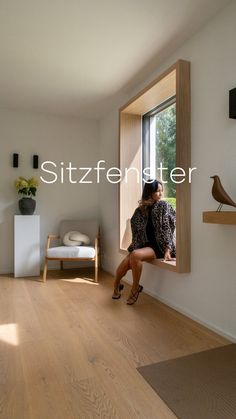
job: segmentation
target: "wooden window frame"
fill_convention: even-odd
[[[133,98],[119,109],[119,166],[122,172],[122,178],[119,187],[119,211],[120,253],[127,253],[126,249],[131,240],[131,234],[129,224],[129,219],[133,213],[141,194],[142,182],[137,183],[135,173],[130,172],[128,176],[128,183],[125,183],[124,176],[124,170],[130,166],[135,167],[141,172],[141,166],[142,152],[141,148],[142,140],[142,115],[150,111],[170,97],[176,94],[176,167],[180,167],[184,169],[186,174],[186,179],[184,183],[176,183],[176,262],[167,262],[157,259],[151,263],[165,269],[180,273],[190,273],[191,245],[190,231],[191,227],[190,223],[191,203],[190,189],[191,185],[188,180],[189,169],[191,166],[191,148],[190,93],[190,62],[183,60],[179,60],[169,68]]]

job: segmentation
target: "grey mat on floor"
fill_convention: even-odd
[[[205,351],[179,358],[161,362],[138,368],[139,372],[164,401],[179,419],[236,419],[236,343],[225,346]]]

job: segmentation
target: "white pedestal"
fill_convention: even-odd
[[[14,277],[36,276],[40,276],[40,215],[15,215],[14,218]]]

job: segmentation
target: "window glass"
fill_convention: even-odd
[[[176,208],[176,184],[170,180],[170,172],[176,167],[176,103],[172,101],[172,103],[155,111],[154,113],[145,115],[143,119],[145,130],[143,138],[143,163],[146,167],[150,167],[150,177],[163,181],[164,191],[164,199],[171,203],[172,207]]]

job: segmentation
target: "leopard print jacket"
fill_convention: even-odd
[[[176,254],[175,239],[176,213],[172,206],[167,202],[162,200],[155,203],[152,208],[151,213],[152,220],[155,231],[155,238],[161,249],[164,253],[167,246],[170,250],[173,257]],[[147,240],[146,229],[148,218],[148,214],[142,211],[140,207],[137,207],[131,219],[132,238],[132,242],[127,250],[131,252],[136,249],[141,248],[146,246]]]

